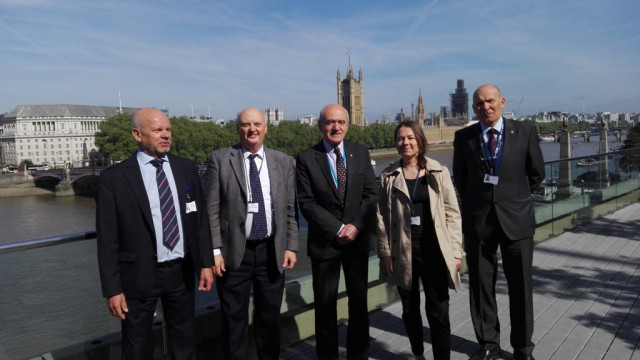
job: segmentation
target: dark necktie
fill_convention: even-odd
[[[492,128],[488,130],[489,134],[489,138],[487,146],[488,146],[489,153],[491,158],[495,158],[497,145],[497,137],[498,131]]]
[[[255,161],[256,154],[249,155],[250,165],[249,173],[252,202],[258,203],[258,212],[253,214],[252,226],[250,236],[251,239],[264,239],[267,235],[267,226],[264,201],[259,174]]]
[[[165,173],[162,166],[163,160],[159,159],[152,159],[151,163],[156,169],[156,180],[159,194],[162,218],[163,238],[163,245],[172,251],[180,239],[180,235],[172,193]]]
[[[346,171],[343,157],[340,150],[337,146],[334,150],[336,157],[336,164],[337,180],[338,184],[337,188],[341,205],[344,207],[345,194],[346,188]]]

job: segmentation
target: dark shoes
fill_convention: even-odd
[[[526,355],[515,355],[514,358],[516,360],[535,360],[535,359],[532,354],[528,354]]]
[[[481,350],[481,351],[475,354],[472,358],[472,360],[489,360],[502,359],[501,354],[502,356],[502,351],[500,350],[493,350],[495,351],[487,350]]]

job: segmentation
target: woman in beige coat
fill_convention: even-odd
[[[385,169],[381,175],[381,191],[379,196],[378,221],[379,255],[382,276],[388,277],[393,284],[397,285],[403,308],[403,320],[411,345],[413,354],[422,359],[424,350],[422,320],[420,312],[420,279],[425,293],[425,310],[431,330],[432,347],[435,359],[450,359],[449,287],[458,291],[460,286],[459,273],[464,252],[462,248],[461,218],[455,192],[448,169],[434,160],[426,157],[427,139],[417,122],[404,120],[396,127],[395,134],[397,150],[402,157]]]

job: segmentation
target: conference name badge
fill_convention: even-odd
[[[189,189],[189,186],[186,186],[185,189],[186,200],[186,204],[185,209],[186,207],[186,213],[188,214],[192,212],[197,212],[197,207],[195,201],[191,200]]]
[[[197,207],[195,201],[187,201],[186,204],[186,212],[187,214],[193,212],[197,212]]]
[[[484,183],[490,184],[494,185],[494,186],[498,184],[498,176],[493,175],[489,174],[485,174],[484,179]]]
[[[248,212],[251,213],[258,213],[259,211],[259,204],[257,203],[248,203]]]

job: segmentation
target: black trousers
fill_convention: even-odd
[[[504,271],[508,286],[511,328],[510,340],[516,357],[531,354],[534,347],[532,340],[534,322],[533,307],[532,263],[533,257],[533,237],[513,241],[507,237],[496,219],[492,235],[485,239],[476,239],[469,237],[465,237],[465,245],[466,257],[469,270],[470,299],[471,315],[476,337],[480,345],[486,350],[500,350],[500,328],[495,290],[498,262],[496,252],[499,245],[500,247]]]
[[[184,276],[194,276],[190,271],[188,275],[184,273],[181,264],[176,264],[170,267],[157,269],[156,278],[152,293],[147,299],[126,299],[129,310],[125,319],[121,321],[122,329],[122,359],[152,359],[154,350],[152,329],[153,317],[158,300],[161,299],[162,307],[168,333],[169,349],[172,359],[195,359],[195,325],[194,314],[195,302],[194,289],[188,289],[185,285]]]
[[[439,248],[432,246],[426,246],[422,241],[412,241],[412,286],[410,290],[399,286],[398,289],[403,309],[402,319],[411,344],[413,355],[420,355],[424,353],[423,334],[423,326],[420,308],[420,282],[422,281],[425,298],[425,311],[430,328],[432,347],[435,360],[450,359],[451,335],[449,313],[448,272],[447,268]]]
[[[338,359],[337,297],[340,271],[341,265],[344,272],[346,289],[348,300],[347,359],[367,359],[369,344],[369,322],[367,302],[368,258],[366,253],[360,254],[342,253],[340,257],[331,259],[312,259],[312,272],[315,308],[316,353],[319,359]]]
[[[254,298],[253,324],[257,353],[260,359],[278,359],[280,350],[280,312],[284,287],[284,273],[280,273],[275,255],[273,239],[259,242],[247,241],[242,262],[237,269],[227,271],[222,278],[217,278],[217,289],[221,304],[223,323],[222,331],[225,348],[225,359],[247,359],[248,335],[249,304],[252,287]]]

